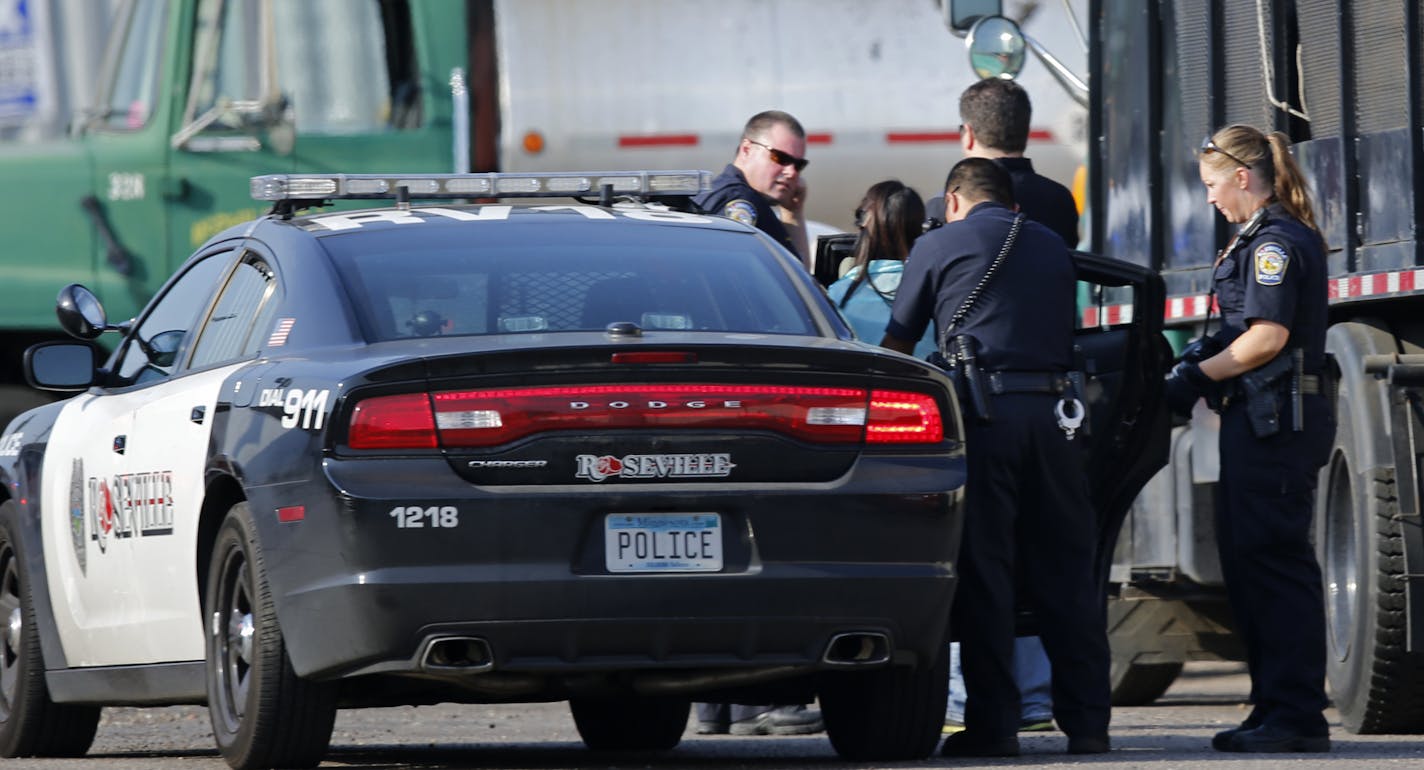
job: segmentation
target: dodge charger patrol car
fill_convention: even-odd
[[[691,701],[820,702],[833,748],[849,759],[923,758],[936,745],[945,697],[945,644],[960,527],[966,451],[953,389],[937,367],[859,341],[792,255],[751,227],[673,206],[707,186],[707,172],[640,172],[623,174],[274,176],[253,178],[253,197],[273,203],[273,213],[219,234],[194,254],[134,320],[111,324],[95,295],[77,284],[59,292],[59,323],[79,341],[39,344],[26,353],[26,372],[34,385],[78,394],[18,416],[0,438],[0,754],[72,756],[87,752],[103,705],[207,704],[220,752],[234,768],[316,765],[327,749],[337,708],[445,702],[568,701],[579,733],[591,749],[663,750],[679,743]],[[1097,388],[1092,422],[1108,457],[1141,452],[1133,425],[1155,348],[1126,324],[1081,330]],[[1123,264],[1088,260],[1082,269],[1150,307],[1159,288]],[[317,204],[365,199],[377,208],[312,211]],[[1098,491],[1107,505],[1122,488],[1120,465]],[[119,338],[109,353],[92,342],[108,331]]]

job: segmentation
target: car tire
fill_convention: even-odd
[[[1424,654],[1407,652],[1408,615],[1405,596],[1406,575],[1394,453],[1391,442],[1388,387],[1362,370],[1363,356],[1396,352],[1396,339],[1382,321],[1340,323],[1329,328],[1326,350],[1334,354],[1341,370],[1335,445],[1321,475],[1317,506],[1315,541],[1324,581],[1327,645],[1327,679],[1344,728],[1358,734],[1424,733]],[[1396,424],[1394,431],[1408,430]]]
[[[21,545],[18,509],[13,501],[5,501],[0,507],[0,757],[80,757],[86,753],[93,742],[101,712],[99,707],[53,703],[49,696],[35,610],[25,567],[26,556]]]
[[[617,698],[574,698],[569,701],[571,713],[580,736],[588,748],[601,751],[654,751],[671,749],[679,743],[687,724],[690,710],[690,701],[685,699],[644,697],[621,697]]]
[[[1111,666],[1111,705],[1116,706],[1144,706],[1149,705],[1162,696],[1177,678],[1183,668],[1183,663],[1179,662],[1152,664],[1142,664],[1122,663],[1115,660]]]
[[[250,510],[245,502],[232,507],[217,534],[206,584],[206,681],[210,719],[219,751],[235,770],[262,767],[311,767],[319,763],[328,747],[336,713],[335,685],[304,680],[296,675],[287,656]]]
[[[867,671],[828,672],[819,677],[819,700],[827,733],[833,747],[840,756],[851,761],[892,761],[925,759],[933,751],[941,735],[948,690],[948,643],[930,666],[893,666]]]

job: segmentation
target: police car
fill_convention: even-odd
[[[62,327],[82,341],[41,344],[26,353],[33,384],[79,395],[20,415],[0,438],[0,604],[5,621],[0,747],[5,755],[83,755],[103,704],[207,704],[220,752],[233,767],[315,765],[327,749],[336,708],[403,704],[568,700],[580,734],[592,749],[664,749],[679,743],[691,700],[807,702],[818,696],[835,749],[853,758],[926,756],[940,732],[946,674],[943,654],[966,468],[957,411],[945,377],[931,365],[856,342],[816,284],[784,249],[745,225],[656,205],[703,190],[707,173],[256,177],[253,196],[274,203],[274,213],[218,235],[191,257],[136,319],[115,325],[83,286],[65,287],[57,304]],[[310,202],[384,199],[378,209],[310,212]],[[450,199],[518,196],[567,199],[466,205]],[[107,331],[121,338],[106,355],[89,342]]]

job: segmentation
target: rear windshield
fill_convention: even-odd
[[[483,335],[605,329],[611,322],[630,321],[647,330],[739,332],[796,335],[816,334],[814,322],[782,265],[758,239],[743,233],[685,227],[562,222],[543,227],[510,223],[500,226],[395,228],[326,237],[321,241],[332,255],[369,341],[429,336]]]

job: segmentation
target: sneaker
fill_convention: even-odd
[[[1330,751],[1330,740],[1328,735],[1314,735],[1297,732],[1288,728],[1266,724],[1256,728],[1239,731],[1224,741],[1225,746],[1222,750],[1229,752],[1254,753],[1321,753]]]
[[[1054,730],[1055,726],[1051,717],[1039,717],[1037,718],[1027,718],[1022,721],[1018,732],[1046,732]]]
[[[822,732],[825,726],[819,711],[807,709],[802,705],[776,707],[750,718],[731,722],[729,731],[733,735],[807,735]]]
[[[949,736],[945,739],[940,752],[943,757],[1014,757],[1020,754],[1019,742],[1016,736],[1009,736],[997,739],[983,739],[968,731],[960,731]]]
[[[729,723],[720,721],[698,721],[696,728],[696,734],[701,735],[713,735],[728,734],[730,729]]]

